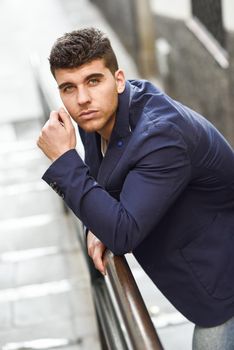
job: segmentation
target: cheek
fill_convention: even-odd
[[[77,104],[75,103],[75,99],[70,96],[68,97],[61,97],[61,99],[65,107],[71,116],[73,113],[74,110],[75,112],[75,107],[77,107]]]
[[[118,94],[116,90],[111,93],[105,94],[107,95],[102,95],[103,106],[105,111],[109,114],[113,114],[113,112],[115,112],[117,108],[118,102]]]

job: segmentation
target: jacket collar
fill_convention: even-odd
[[[102,157],[101,150],[101,136],[97,133],[86,133],[84,146],[85,148],[85,161],[89,167],[90,171],[90,175],[94,177],[98,181],[100,185],[105,186],[112,171],[117,164],[125,149],[128,143],[131,134],[130,117],[129,108],[133,91],[130,83],[126,81],[125,89],[118,97],[118,107],[115,122],[108,147],[104,158]]]
[[[130,82],[126,81],[125,89],[123,93],[119,94],[118,101],[118,107],[114,127],[111,136],[109,144],[105,156],[101,162],[98,174],[97,179],[100,184],[105,187],[111,174],[125,150],[131,135],[131,129],[129,123],[129,115],[130,95],[130,91],[131,87]]]
[[[130,91],[131,87],[129,82],[127,80],[126,82],[125,88],[123,92],[124,93],[119,94],[118,101],[118,105],[115,122],[111,136],[110,140],[110,144],[115,140],[124,138],[128,136],[130,128],[129,127],[129,115],[130,95]]]

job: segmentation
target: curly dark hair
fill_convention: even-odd
[[[118,63],[114,52],[111,46],[110,41],[104,33],[98,29],[91,27],[73,31],[65,34],[61,37],[57,39],[52,48],[50,54],[49,60],[51,72],[55,76],[55,69],[72,68],[76,68],[84,64],[92,61],[96,59],[104,59],[105,65],[114,74],[118,67]]]

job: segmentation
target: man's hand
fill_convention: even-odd
[[[67,151],[75,148],[76,144],[76,137],[75,130],[70,117],[66,111],[61,107],[58,112],[56,111],[52,111],[48,120],[42,129],[39,137],[37,143],[38,146],[50,160],[54,161]]]
[[[105,252],[106,248],[106,246],[90,231],[88,231],[87,240],[87,244],[88,252],[89,256],[93,259],[94,264],[97,270],[99,270],[104,276],[105,274],[105,268],[103,262],[103,256]]]

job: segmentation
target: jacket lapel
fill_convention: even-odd
[[[103,158],[101,152],[101,142],[100,135],[96,133],[88,133],[90,134],[86,134],[85,143],[84,142],[85,154],[85,162],[89,167],[89,171],[91,176],[97,179],[99,169]]]
[[[126,148],[131,135],[131,132],[129,124],[129,110],[130,88],[130,83],[126,81],[126,86],[124,92],[121,94],[119,94],[118,108],[116,116],[115,124],[113,129],[107,151],[101,163],[99,170],[97,179],[98,183],[104,187],[106,187],[109,178],[121,157]]]

